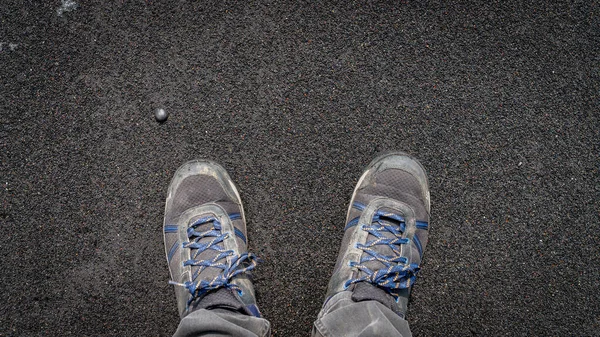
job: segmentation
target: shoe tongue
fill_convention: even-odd
[[[218,276],[223,271],[221,268],[197,266],[192,266],[191,268],[192,274],[192,278],[201,268],[205,268],[196,277],[196,279],[191,281],[198,283],[201,279],[209,282]],[[226,258],[215,261],[214,259],[220,253],[212,249],[207,249],[197,255],[198,251],[197,249],[192,249],[190,253],[191,259],[198,261],[203,260],[211,261],[217,263],[222,263],[226,264]],[[214,222],[211,221],[195,227],[194,231],[201,233],[212,230],[210,229],[214,227]],[[196,241],[197,243],[207,244],[216,239],[215,236],[208,236]],[[189,238],[190,242],[194,241],[197,237],[194,236]],[[224,248],[223,241],[216,244],[217,245]],[[214,234],[218,234],[218,231]]]
[[[369,248],[369,249],[374,251],[380,255],[385,256],[392,257],[390,256],[396,257],[397,255],[390,246],[384,244],[382,245],[376,245]],[[376,260],[375,260],[364,263],[364,265],[369,269],[374,272],[381,269],[387,269],[388,267],[383,263]],[[386,225],[391,225],[394,227],[398,227],[400,223],[394,220],[384,217],[380,218],[380,222]],[[390,239],[397,238],[394,234],[386,230],[377,231],[377,233],[384,238]],[[379,238],[369,233],[367,237],[366,243],[374,241]],[[382,226],[379,222],[375,221],[370,225],[375,227]],[[366,253],[363,253],[362,258],[370,257],[370,255]],[[387,212],[389,211],[381,208],[381,212]],[[396,249],[400,250],[400,247],[396,245]]]
[[[198,283],[201,279],[209,282],[216,278],[223,273],[223,269],[215,267],[204,267],[192,266],[192,276],[196,274],[201,268],[204,268],[193,282]],[[191,258],[197,261],[204,260],[211,261],[217,264],[223,264],[227,265],[227,259],[223,258],[218,260],[214,260],[220,253],[219,251],[212,249],[207,249],[194,257],[198,250],[192,248],[191,253]],[[209,231],[213,228],[215,228],[215,235],[221,235],[225,233],[215,227],[214,220],[195,227],[195,231],[201,233]],[[226,211],[226,214],[230,214],[239,212],[239,206],[234,203],[225,201],[223,202],[214,202]],[[216,239],[216,236],[208,236],[196,241],[200,243],[207,244]],[[191,219],[190,224],[192,224],[199,219],[211,216],[214,217],[214,214],[201,214]],[[218,246],[225,250],[225,246],[223,240],[212,247],[216,248]],[[190,241],[195,240],[196,237],[191,237]]]

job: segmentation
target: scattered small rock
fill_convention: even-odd
[[[168,118],[169,114],[163,109],[161,108],[157,108],[155,111],[155,117],[156,121],[160,123],[165,122]]]
[[[7,42],[0,42],[0,51],[8,50],[13,51],[18,47],[18,45],[17,43]],[[8,46],[8,48],[4,47],[7,46]]]
[[[64,12],[68,12],[74,10],[78,7],[78,5],[75,1],[71,0],[63,0],[61,1],[61,5],[57,10],[57,15],[61,17]]]

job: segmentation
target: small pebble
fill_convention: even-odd
[[[160,108],[157,108],[155,112],[155,117],[156,121],[160,123],[165,122],[168,118],[168,114],[164,109]]]

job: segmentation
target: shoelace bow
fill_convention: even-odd
[[[189,260],[183,262],[184,266],[200,267],[192,274],[192,280],[182,283],[170,281],[169,284],[185,287],[190,292],[192,296],[188,302],[188,305],[197,298],[205,294],[209,291],[223,287],[236,290],[241,294],[241,289],[235,284],[229,282],[233,277],[251,270],[255,268],[257,264],[257,260],[255,255],[250,253],[244,253],[237,256],[233,250],[226,250],[223,246],[219,244],[229,237],[229,233],[222,234],[221,229],[221,224],[216,218],[211,216],[198,219],[188,228],[187,233],[189,241],[182,244],[182,248],[187,248],[192,250],[191,255]],[[208,267],[223,269],[218,275],[209,281],[201,279],[197,281],[198,276]],[[219,252],[212,260],[197,260],[196,258],[203,252],[209,250],[213,250]],[[212,222],[212,227],[208,230],[200,232],[196,231],[197,227],[204,225]],[[218,261],[231,256],[232,258],[229,264]],[[199,241],[208,237],[214,237],[211,241],[203,243]]]
[[[401,256],[400,245],[409,243],[410,239],[401,237],[405,229],[405,225],[404,218],[393,213],[378,211],[374,216],[371,225],[361,225],[361,229],[376,237],[376,239],[369,241],[364,244],[357,244],[356,247],[364,251],[359,262],[351,261],[349,266],[357,268],[364,276],[353,279],[347,281],[344,286],[347,288],[352,284],[365,281],[383,288],[387,288],[388,290],[409,288],[416,280],[416,275],[420,269],[418,264],[414,263],[407,264],[407,258]],[[373,250],[379,245],[385,245],[391,248],[394,254],[391,256],[381,254]],[[366,262],[377,261],[383,264],[385,268],[379,269],[374,271],[365,266]],[[395,236],[390,238],[384,235],[387,231]],[[394,293],[390,293],[395,297],[398,297]],[[394,221],[383,221],[392,219]],[[393,222],[399,223],[399,225],[394,224]]]

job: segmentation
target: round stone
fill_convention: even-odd
[[[168,117],[168,113],[163,109],[161,108],[159,108],[155,110],[155,118],[157,122],[161,123],[166,121]]]

